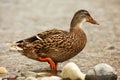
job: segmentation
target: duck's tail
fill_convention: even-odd
[[[23,40],[19,40],[21,41],[18,41],[14,43],[10,46],[10,50],[15,50],[22,51],[23,49],[24,44],[25,46],[25,42]]]
[[[27,44],[34,42],[36,40],[42,40],[42,38],[37,35],[35,36],[33,36],[29,38],[18,41],[12,45],[11,44],[10,50],[20,50],[18,51],[23,50],[23,48],[25,48]]]
[[[13,44],[10,46],[10,50],[17,50],[19,51],[24,50],[22,48],[17,45],[20,43],[16,43],[14,44]]]

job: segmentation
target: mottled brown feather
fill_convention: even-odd
[[[86,43],[86,36],[84,32],[80,29],[78,27],[78,29],[76,28],[73,32],[69,33],[69,32],[57,30],[53,30],[45,32],[38,34],[39,37],[43,39],[41,40],[40,40],[36,38],[35,37],[35,36],[32,37],[24,40],[17,45],[22,48],[23,48],[22,54],[23,53],[30,58],[34,59],[38,60],[36,59],[40,56],[41,57],[48,57],[52,58],[53,61],[58,62],[62,62],[69,59],[79,53],[84,47]],[[34,37],[34,41],[33,39]],[[34,42],[31,42],[32,41]]]

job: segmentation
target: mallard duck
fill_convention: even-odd
[[[12,44],[11,48],[19,51],[23,53],[22,54],[32,59],[38,60],[42,62],[47,62],[49,63],[52,70],[57,71],[57,65],[59,62],[63,62],[73,57],[83,50],[84,46],[85,47],[87,40],[85,32],[81,29],[83,23],[85,22],[89,22],[93,24],[98,24],[90,15],[88,11],[84,10],[80,10],[76,12],[71,22],[70,28],[69,32],[63,30],[51,29],[53,30],[48,30],[44,32],[39,33],[34,36],[30,37],[26,39],[21,40],[17,42],[13,45]]]

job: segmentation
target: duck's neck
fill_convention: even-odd
[[[81,28],[83,24],[86,20],[87,19],[78,19],[80,18],[76,19],[78,18],[73,18],[71,22],[70,28],[70,32],[74,32],[72,31],[77,30],[81,29]]]

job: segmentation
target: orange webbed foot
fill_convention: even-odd
[[[48,62],[50,65],[51,70],[52,70],[56,73],[53,73],[54,76],[57,72],[57,63],[56,63],[50,58],[45,58],[39,57],[38,59],[43,62]]]

